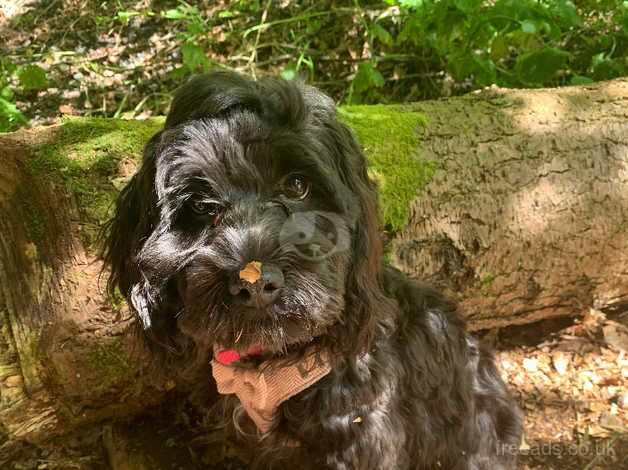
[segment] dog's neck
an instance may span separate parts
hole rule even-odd
[[[250,417],[256,425],[263,437],[273,428],[275,413],[280,404],[314,384],[329,373],[331,369],[327,352],[312,347],[307,349],[302,359],[289,363],[279,360],[271,360],[263,362],[254,368],[242,366],[237,358],[229,361],[221,360],[228,358],[230,351],[223,351],[215,352],[214,358],[211,362],[213,376],[216,381],[219,394],[236,394]]]

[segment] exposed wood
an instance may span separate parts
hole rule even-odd
[[[458,299],[472,329],[490,328],[531,322],[548,317],[581,314],[589,308],[614,309],[628,307],[628,80],[622,79],[587,86],[537,90],[507,90],[492,88],[462,97],[414,104],[411,109],[427,115],[427,125],[419,132],[424,145],[420,156],[434,163],[437,170],[431,183],[411,202],[408,226],[395,237],[393,244],[394,264],[416,278],[440,284]]]

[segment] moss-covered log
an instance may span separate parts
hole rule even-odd
[[[509,90],[489,89],[455,99],[409,105],[406,109],[426,115],[427,123],[418,130],[422,142],[420,159],[435,167],[434,178],[408,205],[409,217],[404,229],[395,235],[392,249],[394,264],[414,277],[438,283],[459,300],[471,328],[476,329],[527,323],[554,316],[582,314],[587,308],[608,309],[628,308],[628,79],[584,86],[541,90]]]
[[[418,279],[437,281],[459,298],[473,328],[528,322],[549,316],[579,313],[586,307],[613,308],[628,303],[628,79],[593,85],[552,90],[487,90],[463,97],[408,105],[349,107],[341,109],[342,118],[355,130],[371,162],[371,176],[380,184],[382,225],[389,238],[389,256],[396,265]],[[133,172],[143,145],[160,126],[162,121],[135,122],[78,118],[51,128],[28,130],[0,137],[0,417],[6,441],[0,448],[0,460],[17,438],[38,442],[85,424],[128,417],[177,390],[177,383],[154,378],[142,368],[144,354],[134,336],[134,322],[125,304],[105,299],[94,237],[118,191]]]

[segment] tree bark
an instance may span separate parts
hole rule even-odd
[[[584,308],[619,309],[628,306],[628,80],[622,79],[587,86],[536,90],[502,90],[493,88],[454,99],[413,104],[410,109],[427,115],[427,124],[419,130],[423,143],[421,157],[434,163],[437,169],[433,179],[411,203],[407,227],[396,235],[393,242],[393,263],[415,278],[440,284],[459,300],[471,330],[527,323],[550,317],[584,313]]]
[[[437,282],[458,299],[472,329],[530,322],[552,316],[577,314],[585,308],[619,308],[628,303],[628,79],[592,85],[549,90],[506,90],[492,88],[467,96],[429,102],[376,108],[410,119],[410,139],[421,139],[418,144],[392,147],[398,135],[372,143],[368,120],[358,122],[366,107],[345,109],[344,119],[355,128],[373,162],[376,154],[393,153],[392,158],[405,158],[434,169],[425,188],[411,190],[407,224],[391,236],[392,263],[417,279]],[[162,401],[178,384],[153,377],[142,365],[150,362],[136,337],[134,320],[125,305],[116,305],[104,297],[93,236],[117,190],[132,171],[142,144],[161,124],[102,120],[75,120],[60,126],[0,135],[0,418],[6,443],[22,440],[38,443],[90,423],[119,421]],[[381,181],[395,181],[392,167],[379,169]],[[400,148],[409,154],[393,154]]]

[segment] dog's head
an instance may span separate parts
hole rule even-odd
[[[104,259],[111,268],[110,289],[118,287],[130,301],[146,329],[160,342],[176,347],[186,338],[205,351],[214,344],[243,349],[259,346],[274,353],[284,353],[315,341],[344,355],[367,349],[391,312],[391,304],[381,290],[382,252],[377,227],[377,200],[375,188],[367,176],[365,159],[347,127],[338,121],[333,101],[316,89],[300,84],[271,80],[255,82],[233,73],[220,72],[191,79],[175,96],[164,127],[146,146],[142,165],[118,199],[115,216],[108,225]]]

